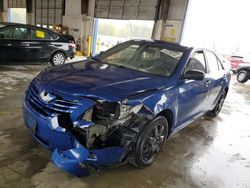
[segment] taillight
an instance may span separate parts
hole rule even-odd
[[[76,48],[76,44],[75,43],[71,43],[70,42],[69,47]]]

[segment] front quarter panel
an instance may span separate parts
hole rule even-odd
[[[162,112],[165,110],[170,110],[173,114],[172,130],[173,129],[174,129],[176,123],[176,119],[175,119],[177,111],[178,105],[177,97],[175,96],[178,96],[178,88],[176,83],[176,86],[169,87],[155,91],[150,92],[135,98],[129,100],[128,104],[133,106],[141,103],[146,111],[140,112],[146,116],[148,120],[152,120]]]

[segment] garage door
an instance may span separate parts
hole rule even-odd
[[[119,19],[123,19],[128,20],[126,19],[141,20],[154,20],[156,19],[159,7],[159,0],[96,0],[95,15],[95,17],[100,18]]]
[[[53,26],[54,24],[57,25],[61,25],[62,23],[62,17],[64,5],[64,0],[35,0],[35,21],[36,25],[40,25],[46,27]]]
[[[8,8],[26,8],[26,0],[8,0]]]

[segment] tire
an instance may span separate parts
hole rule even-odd
[[[150,165],[155,161],[156,157],[160,152],[165,142],[168,131],[168,122],[165,117],[159,116],[143,129],[137,141],[135,151],[135,166],[141,168],[143,168]]]
[[[250,77],[248,76],[250,76],[248,71],[244,70],[243,70],[239,71],[239,73],[237,75],[237,81],[241,83],[243,83],[247,82]]]
[[[216,117],[217,117],[221,110],[223,106],[223,105],[227,94],[224,90],[222,94],[221,94],[219,99],[216,105],[213,110],[209,111],[206,115],[206,116],[211,118]]]
[[[61,65],[65,63],[66,59],[65,55],[61,52],[57,52],[55,53],[54,53],[51,59],[51,63],[56,66],[59,65]]]

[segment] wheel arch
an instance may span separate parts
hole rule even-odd
[[[250,67],[243,67],[239,68],[236,72],[237,74],[241,71],[247,71],[250,75]]]
[[[66,53],[62,50],[59,49],[55,51],[51,54],[50,58],[50,62],[51,62],[54,55],[59,52],[64,54],[64,55],[67,60],[67,56]]]
[[[174,123],[174,115],[172,111],[173,110],[167,109],[166,109],[162,111],[156,116],[159,117],[157,116],[162,116],[166,118],[168,122],[168,135],[166,136],[169,136],[173,127]]]

